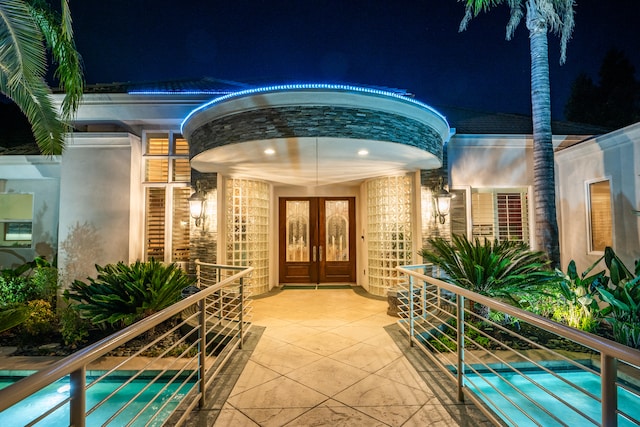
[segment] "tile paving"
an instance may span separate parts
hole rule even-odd
[[[490,425],[474,406],[455,401],[452,389],[438,382],[437,372],[412,349],[394,324],[397,318],[386,315],[386,300],[368,296],[360,288],[346,289],[312,289],[278,290],[253,300],[253,327],[246,344],[235,359],[231,371],[224,373],[207,408],[199,411],[187,424],[194,426],[204,425],[227,426],[465,426]]]

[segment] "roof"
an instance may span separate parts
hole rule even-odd
[[[134,82],[121,82],[94,84],[85,86],[85,93],[151,93],[184,94],[189,93],[214,94],[225,94],[249,88],[253,86],[248,84],[232,81],[206,77],[199,79],[181,79],[162,81]]]
[[[198,79],[180,79],[164,81],[134,82],[119,82],[87,85],[84,92],[88,94],[110,93],[173,94],[200,94],[223,95],[248,89],[266,86],[266,83],[257,81],[247,83],[206,77]],[[532,134],[533,129],[531,116],[519,114],[487,112],[457,107],[432,105],[432,107],[445,116],[450,125],[455,128],[457,134],[496,134],[501,135]],[[0,155],[13,154],[39,154],[28,123],[14,104],[0,102]],[[557,135],[583,135],[588,136],[604,134],[614,130],[595,126],[563,121],[552,121],[552,132]],[[413,99],[414,95],[403,89],[366,85],[353,85],[381,90]]]
[[[435,109],[439,111],[445,116],[452,127],[456,129],[456,134],[522,134],[529,135],[533,133],[533,126],[532,117],[528,115],[509,113],[500,113],[481,111],[463,108],[446,106],[434,106]],[[563,121],[552,121],[552,132],[556,135],[598,135],[610,132],[612,129],[604,128],[599,126]]]

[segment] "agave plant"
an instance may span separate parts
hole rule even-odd
[[[98,274],[96,278],[89,278],[87,283],[77,280],[64,292],[64,297],[78,303],[77,307],[83,317],[89,320],[94,324],[104,328],[108,326],[117,327],[127,326],[142,318],[159,311],[178,301],[182,290],[192,284],[194,280],[174,264],[165,265],[153,259],[148,262],[137,262],[128,266],[121,262],[104,266],[96,266]]]
[[[517,304],[520,295],[533,292],[542,292],[543,285],[557,282],[560,278],[550,267],[550,262],[543,252],[531,251],[525,243],[514,241],[490,241],[486,239],[482,242],[477,238],[470,242],[465,236],[453,235],[451,243],[442,238],[429,239],[430,249],[422,249],[420,253],[424,260],[441,267],[448,277],[444,280],[482,295],[509,300]],[[480,308],[480,314],[486,318],[489,314],[485,306]]]

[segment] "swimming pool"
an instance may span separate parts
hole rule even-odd
[[[138,426],[146,425],[159,426],[164,422],[193,386],[193,381],[183,384],[183,380],[171,382],[162,378],[154,382],[138,396],[134,397],[151,382],[149,374],[145,372],[145,377],[136,378],[116,392],[110,399],[87,417],[86,426],[102,425],[114,414],[131,401],[129,405],[111,421],[109,425],[123,425],[128,422],[152,400],[152,404],[145,409],[133,425]],[[69,378],[65,377],[43,389],[4,411],[0,412],[0,424],[4,427],[23,426],[41,414],[69,397]],[[111,375],[87,389],[86,404],[87,410],[124,384],[132,375]],[[52,426],[69,425],[69,404],[67,403],[35,425],[39,426]],[[3,375],[0,371],[0,389],[11,385],[29,373],[13,373]],[[101,374],[93,372],[87,378],[87,385]]]
[[[523,372],[529,379],[520,374],[513,372],[499,373],[503,378],[491,373],[483,374],[481,379],[478,374],[468,374],[466,385],[471,389],[509,425],[522,426],[535,425],[529,418],[515,407],[518,406],[543,426],[557,426],[558,422],[526,398],[513,390],[509,383],[570,426],[593,425],[590,421],[553,396],[543,391],[532,382],[532,380],[549,390],[600,423],[601,417],[601,405],[599,401],[577,390],[558,378],[542,370],[532,370]],[[599,398],[601,394],[600,377],[588,371],[574,370],[554,372],[570,382],[578,385]],[[618,405],[619,409],[636,417],[640,416],[640,398],[624,389],[618,387]],[[635,425],[618,414],[618,425],[622,427]],[[499,393],[493,386],[505,394],[513,403]]]

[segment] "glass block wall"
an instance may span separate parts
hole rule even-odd
[[[259,181],[243,179],[228,179],[226,183],[226,263],[230,265],[245,266],[253,266],[254,270],[249,281],[253,295],[269,291],[268,248],[269,214],[270,190],[268,184]]]
[[[408,176],[394,176],[378,178],[367,182],[366,186],[368,209],[367,215],[368,223],[368,260],[369,292],[375,295],[386,296],[388,289],[394,289],[398,284],[399,279],[395,266],[400,265],[407,265],[413,262],[411,215],[412,211],[413,190],[412,179]]]

